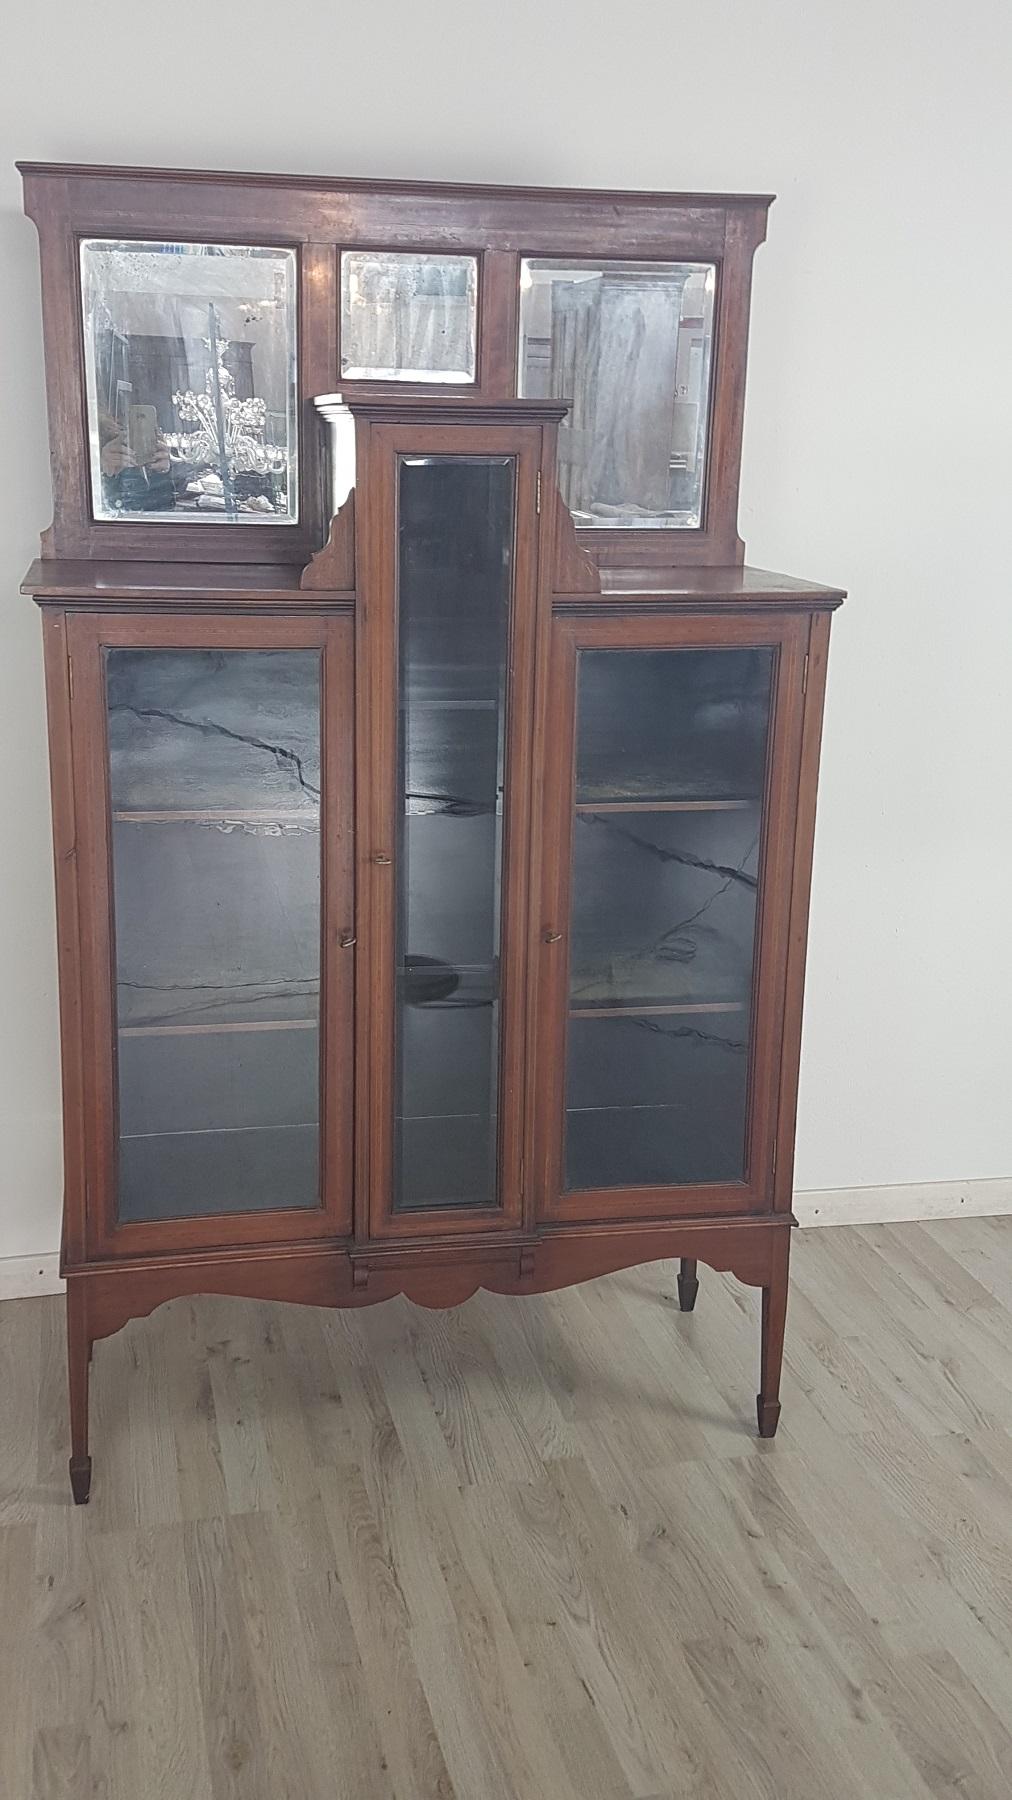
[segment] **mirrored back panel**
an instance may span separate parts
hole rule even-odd
[[[769,195],[630,192],[23,163],[26,205],[40,238],[54,509],[42,550],[46,558],[286,565],[295,578],[327,540],[333,510],[324,436],[310,402],[323,396],[394,392],[406,401],[456,391],[482,406],[516,399],[565,401],[570,410],[560,434],[560,484],[587,553],[601,567],[730,566],[743,562],[737,508],[753,254],[765,235]]]
[[[581,262],[538,258],[521,262],[518,391],[522,397],[567,399],[571,407],[559,439],[559,479],[562,493],[579,528],[698,529],[703,522],[709,425],[716,267],[713,263]]]
[[[80,263],[93,518],[159,522],[294,523],[298,518],[297,425],[296,257],[293,250],[211,244],[91,239],[80,243]]]

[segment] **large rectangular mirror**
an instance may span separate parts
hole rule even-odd
[[[560,488],[579,528],[700,528],[704,512],[716,269],[714,263],[592,262],[528,259],[521,263],[519,390],[521,397],[566,399],[571,409],[559,433]]]
[[[127,242],[93,239],[81,243],[81,275],[93,515],[98,520],[128,518],[159,522],[184,521],[293,523],[298,517],[297,457],[296,256],[293,250],[198,243]]]

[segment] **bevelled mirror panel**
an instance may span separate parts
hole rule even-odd
[[[124,519],[172,522],[294,523],[298,516],[297,426],[296,257],[293,250],[198,243],[124,242],[92,239],[81,243],[81,275],[93,516],[98,520]]]
[[[439,383],[473,383],[476,374],[477,298],[478,270],[475,256],[347,250],[341,257],[341,375],[346,379]]]
[[[579,528],[692,529],[701,527],[704,509],[716,273],[714,264],[616,261],[583,263],[531,258],[521,263],[519,394],[526,398],[564,398],[571,406],[559,432],[559,476],[561,491]]]

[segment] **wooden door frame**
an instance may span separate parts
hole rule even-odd
[[[558,615],[553,619],[549,682],[544,834],[546,847],[541,893],[538,1000],[533,1038],[531,1167],[537,1220],[549,1223],[758,1214],[772,1210],[790,917],[809,618],[782,613],[716,617],[626,612],[622,615]],[[747,1104],[745,1181],[568,1191],[563,1186],[571,880],[578,654],[581,649],[607,648],[632,654],[651,649],[771,647],[774,659],[759,868]]]
[[[407,1240],[517,1231],[523,1219],[527,970],[532,792],[535,763],[533,729],[536,666],[544,658],[550,615],[550,532],[539,531],[539,495],[553,477],[557,406],[520,403],[484,408],[442,400],[425,419],[394,404],[358,407],[357,492],[363,498],[356,520],[357,613],[358,919],[359,942],[357,1028],[356,1241]],[[499,1205],[393,1210],[393,1174],[397,833],[400,798],[397,788],[397,468],[405,455],[510,456],[516,462],[516,496],[507,688],[501,902],[499,933],[501,974],[498,1136]]]
[[[269,617],[231,613],[139,615],[121,612],[81,612],[67,618],[67,633],[78,890],[85,1185],[82,1260],[291,1242],[350,1235],[352,1210],[353,1004],[352,958],[340,939],[354,936],[352,869],[353,775],[353,622],[337,613]],[[321,654],[321,805],[320,1206],[124,1223],[116,1220],[117,1094],[112,830],[103,652],[106,648],[250,650],[317,648]]]

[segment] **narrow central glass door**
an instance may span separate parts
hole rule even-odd
[[[499,1107],[501,915],[506,694],[514,562],[516,463],[512,456],[402,456],[398,466],[398,586],[399,666],[396,943],[395,1212],[440,1208],[492,1208],[501,1205],[496,1173]]]

